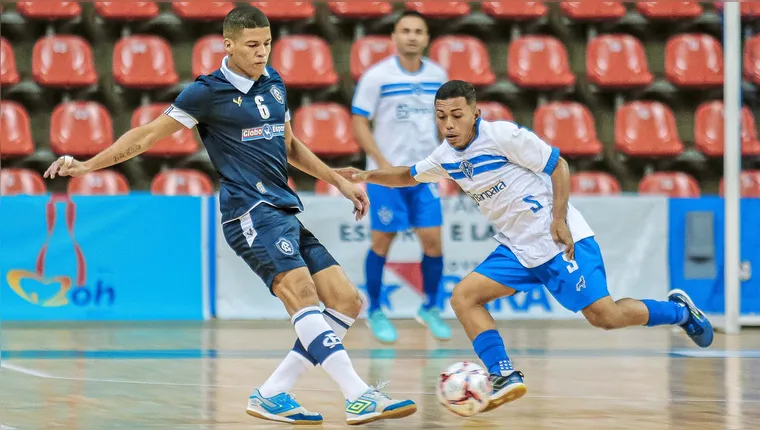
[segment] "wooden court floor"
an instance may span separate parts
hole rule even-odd
[[[525,373],[529,392],[522,400],[470,419],[456,417],[437,404],[433,387],[438,373],[451,362],[476,359],[463,332],[457,327],[452,341],[436,344],[414,321],[399,322],[399,343],[394,347],[383,346],[368,337],[368,331],[361,322],[349,333],[345,342],[358,371],[367,381],[390,380],[386,390],[397,397],[405,396],[419,402],[419,412],[407,419],[369,424],[367,428],[408,429],[652,429],[760,429],[760,331],[746,331],[737,336],[718,335],[712,348],[698,351],[681,333],[670,328],[640,328],[609,332],[592,329],[581,322],[510,322],[499,326],[515,365]],[[288,322],[215,322],[203,324],[99,324],[43,325],[3,324],[0,333],[3,360],[0,375],[0,425],[4,429],[261,429],[290,427],[249,418],[244,411],[250,389],[263,381],[293,344],[294,334]],[[306,373],[294,391],[301,403],[325,416],[324,428],[345,428],[342,396],[320,368]]]

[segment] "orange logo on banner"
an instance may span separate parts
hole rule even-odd
[[[45,263],[48,246],[51,239],[56,222],[57,212],[55,203],[62,202],[66,203],[66,211],[65,215],[67,228],[75,251],[77,263],[77,272],[76,287],[84,287],[85,283],[86,264],[84,256],[74,237],[74,227],[76,211],[75,205],[67,195],[53,195],[47,205],[46,209],[47,231],[48,235],[45,243],[39,251],[35,272],[21,269],[13,269],[8,272],[6,278],[11,289],[20,297],[30,303],[45,307],[54,307],[63,306],[69,304],[68,293],[72,287],[73,281],[69,276],[61,276],[45,277]],[[38,293],[26,291],[21,285],[23,280],[32,280],[42,285],[54,287],[58,284],[58,291],[49,298],[41,302]]]

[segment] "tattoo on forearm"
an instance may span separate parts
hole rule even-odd
[[[126,151],[119,153],[118,154],[114,156],[113,160],[116,164],[117,163],[127,158],[128,158],[137,152],[141,149],[141,147],[138,143],[127,148]]]

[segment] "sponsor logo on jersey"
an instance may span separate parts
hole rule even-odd
[[[502,181],[501,181],[483,192],[479,193],[474,193],[466,192],[478,205],[484,201],[492,198],[498,194],[502,191],[506,189],[506,184]]]
[[[275,137],[284,136],[285,132],[285,124],[266,124],[262,126],[242,130],[242,141],[250,141],[263,139],[270,140]]]
[[[419,115],[433,115],[434,111],[432,108],[419,106],[412,106],[405,104],[400,104],[396,106],[396,119],[401,120],[408,119],[412,116]]]

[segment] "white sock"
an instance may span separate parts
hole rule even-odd
[[[268,398],[291,389],[306,370],[316,367],[301,353],[296,352],[294,347],[288,354],[263,385],[258,390],[263,397]],[[352,326],[355,320],[337,311],[327,308],[323,313],[324,319],[336,335],[342,340],[347,332],[348,328]]]
[[[354,369],[349,357],[343,346],[341,341],[322,316],[317,307],[308,307],[294,314],[291,319],[294,325],[299,338],[304,346],[308,345],[307,349],[310,355],[320,363],[324,369],[339,386],[345,398],[352,402],[368,391],[369,387],[358,375]]]

